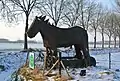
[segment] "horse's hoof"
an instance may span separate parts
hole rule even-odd
[[[81,76],[85,76],[86,74],[86,70],[81,70],[80,75]]]
[[[90,66],[94,66],[95,68],[96,64],[96,61],[94,57],[90,57]]]

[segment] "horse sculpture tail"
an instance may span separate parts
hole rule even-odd
[[[87,35],[85,35],[86,39],[86,54],[87,52],[86,58],[87,62],[87,66],[90,66],[91,62],[90,64],[90,60],[89,47],[88,37],[87,30],[85,34]]]

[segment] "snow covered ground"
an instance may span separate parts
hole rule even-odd
[[[75,79],[73,80],[69,80],[72,81],[120,81],[120,49],[105,49],[103,50],[98,49],[94,50],[90,50],[90,55],[94,57],[95,58],[97,62],[97,66],[95,67],[91,67],[85,68],[87,73],[86,72],[86,76],[80,76],[80,74],[81,68],[75,68],[69,69],[68,67],[68,72],[71,74],[69,75]],[[4,65],[5,67],[5,68],[3,71],[1,68],[0,73],[0,81],[11,81],[11,74],[14,72],[25,63],[27,53],[25,52],[4,52],[0,53],[0,65]],[[109,51],[111,54],[111,69],[109,69]],[[64,70],[61,72],[64,74],[66,74]],[[52,79],[50,80],[52,81]]]

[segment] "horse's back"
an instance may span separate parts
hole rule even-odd
[[[64,45],[67,43],[76,44],[82,43],[83,42],[87,40],[86,38],[88,37],[86,36],[87,34],[86,30],[78,26],[73,26],[75,27],[64,29],[62,29],[57,32],[56,33],[56,40],[57,44],[61,44],[60,43]]]
[[[79,34],[80,36],[80,33],[86,33],[86,30],[83,28],[78,26],[74,26],[70,28],[58,28],[57,33],[64,34],[64,35],[67,34],[65,35],[70,34],[68,35],[75,34]]]
[[[81,27],[77,26],[72,26],[74,27],[66,28],[60,28],[58,27],[59,30],[64,31],[64,30],[66,31],[69,30],[67,31],[74,30],[78,30],[85,31],[85,29]],[[57,27],[56,26],[56,28],[57,28]]]

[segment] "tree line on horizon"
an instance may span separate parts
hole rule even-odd
[[[119,49],[120,47],[120,8],[120,4],[119,0],[115,0],[116,7],[114,5],[112,9],[107,8],[102,5],[102,3],[98,3],[93,0],[0,0],[0,11],[1,19],[7,20],[6,22],[12,23],[14,24],[21,20],[22,18],[25,22],[25,26],[24,41],[24,49],[26,49],[28,48],[27,41],[27,35],[26,33],[28,29],[30,21],[32,21],[36,15],[45,15],[49,17],[52,21],[53,24],[58,27],[66,25],[69,28],[74,26],[77,25],[87,30],[87,31],[94,32],[94,48],[96,48],[97,38],[96,40],[97,32],[100,32],[102,39],[102,46],[100,47],[104,48],[105,46],[105,37],[103,36],[107,35],[109,39],[109,49],[111,46],[112,37],[114,41],[114,45],[115,49],[117,45],[117,40],[118,38]]]
[[[11,40],[13,41],[10,40],[5,38],[0,38],[0,43],[24,43],[24,40],[19,40],[21,39],[18,40],[13,40],[15,41]],[[39,42],[34,40],[28,40],[28,43],[41,43],[43,42]]]

